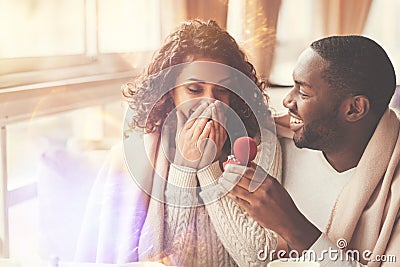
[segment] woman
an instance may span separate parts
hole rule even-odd
[[[275,150],[275,137],[270,129],[269,111],[265,106],[266,97],[263,92],[265,84],[258,79],[255,70],[231,36],[213,21],[205,22],[194,20],[185,23],[167,38],[166,42],[155,55],[146,72],[133,84],[125,86],[124,93],[130,104],[130,110],[126,118],[129,123],[124,142],[124,154],[128,169],[124,168],[120,149],[115,149],[108,164],[103,169],[94,187],[78,248],[77,260],[112,263],[119,263],[135,261],[158,261],[185,266],[247,266],[258,262],[258,251],[276,248],[276,237],[274,233],[261,227],[227,196],[217,180],[222,175],[222,164],[232,152],[231,141],[242,135],[249,135],[259,142],[260,155],[266,155],[259,164],[264,167],[273,161],[273,167],[266,166],[272,176],[280,179],[280,149]],[[128,171],[134,179],[136,185],[132,183]]]

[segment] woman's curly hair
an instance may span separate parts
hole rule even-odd
[[[225,30],[221,29],[215,21],[211,20],[206,22],[199,20],[192,20],[184,23],[174,32],[168,36],[164,45],[154,54],[153,59],[148,67],[142,75],[137,79],[135,83],[128,83],[123,86],[123,94],[128,100],[130,108],[134,111],[131,126],[133,129],[138,127],[144,129],[146,133],[152,133],[160,130],[166,117],[174,108],[174,104],[170,94],[165,94],[158,75],[169,67],[183,63],[192,61],[200,57],[211,58],[238,70],[251,79],[260,91],[259,95],[254,94],[254,103],[248,103],[253,107],[259,107],[267,103],[268,98],[264,91],[266,83],[259,79],[254,68],[236,42]],[[255,115],[246,103],[239,97],[231,92],[230,101],[230,107],[236,112],[243,122],[249,135],[255,137],[260,131]],[[160,100],[157,98],[164,93]]]

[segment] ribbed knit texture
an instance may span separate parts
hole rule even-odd
[[[257,259],[258,251],[266,249],[275,249],[277,244],[277,237],[275,233],[262,227],[231,199],[225,195],[225,191],[218,183],[218,179],[222,174],[218,161],[196,172],[192,170],[171,164],[165,195],[166,201],[174,204],[165,206],[165,215],[164,248],[167,255],[172,259],[174,264],[180,266],[263,266],[267,263]],[[274,163],[270,170],[270,174],[279,179],[281,174],[281,151],[278,143],[275,153]],[[202,190],[199,197],[196,188],[197,178]],[[206,205],[195,206],[203,200]]]

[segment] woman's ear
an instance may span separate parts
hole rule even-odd
[[[370,103],[369,99],[365,96],[361,95],[356,95],[358,96],[354,96],[347,99],[345,104],[346,110],[346,112],[345,117],[348,122],[354,122],[358,121],[368,114],[370,110]]]

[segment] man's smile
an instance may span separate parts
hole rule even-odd
[[[295,132],[297,131],[304,126],[304,124],[303,120],[299,118],[299,117],[295,115],[291,112],[289,110],[290,122],[290,129]]]

